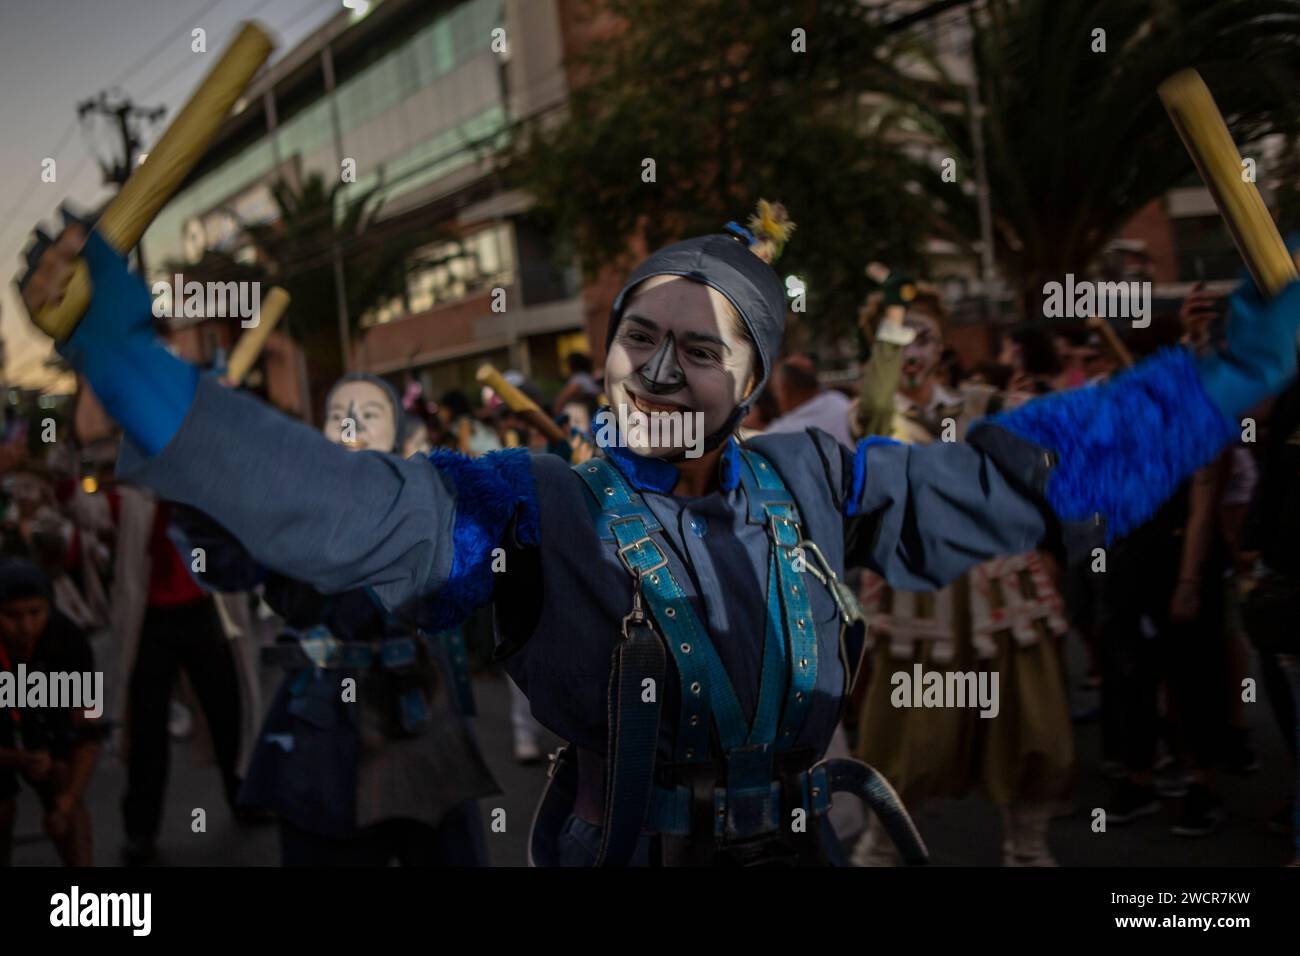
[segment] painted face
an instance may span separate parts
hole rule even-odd
[[[369,449],[385,452],[393,451],[396,443],[395,415],[388,395],[382,388],[371,382],[357,380],[346,382],[336,388],[330,396],[322,431],[329,440],[353,451]]]
[[[924,314],[910,311],[904,319],[904,325],[916,332],[915,340],[904,348],[901,375],[904,388],[914,389],[922,385],[936,368],[942,356],[943,340],[941,328],[934,319]]]
[[[565,405],[562,409],[562,414],[568,415],[570,429],[575,429],[584,434],[590,433],[592,425],[591,416],[586,405],[578,402],[573,402]]]
[[[605,379],[608,398],[616,415],[638,412],[648,416],[658,413],[694,416],[689,432],[678,428],[649,429],[641,433],[631,428],[625,437],[631,451],[664,459],[685,451],[691,442],[673,440],[687,433],[701,439],[720,430],[746,393],[756,360],[755,349],[736,327],[725,296],[704,284],[676,276],[657,276],[645,281],[627,303],[606,360]]]

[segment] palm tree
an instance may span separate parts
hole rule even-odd
[[[284,287],[293,299],[285,323],[290,335],[300,344],[306,357],[313,409],[322,407],[326,391],[346,368],[340,335],[334,266],[336,250],[342,265],[350,339],[360,333],[360,320],[371,308],[405,297],[408,272],[426,264],[411,258],[418,246],[445,237],[439,232],[407,224],[379,222],[380,204],[373,201],[382,183],[353,200],[343,202],[344,182],[327,186],[323,177],[315,172],[296,186],[282,179],[270,187],[278,215],[268,222],[239,224],[254,250],[254,263],[241,262],[225,252],[208,250],[198,264],[169,267],[201,281],[255,281]]]
[[[1155,93],[1158,83],[1181,68],[1195,66],[1202,72],[1245,155],[1267,134],[1295,132],[1297,125],[1296,89],[1300,89],[1300,3],[1295,0],[1098,0],[1094,3],[1050,0],[990,0],[969,11],[975,69],[984,106],[982,126],[992,203],[995,254],[1002,273],[1016,290],[1025,318],[1040,317],[1043,283],[1086,271],[1107,243],[1139,209],[1193,174],[1193,167]],[[912,100],[923,108],[924,122],[957,157],[960,170],[975,169],[969,112],[950,107],[965,98],[953,87],[916,86]],[[973,249],[979,235],[973,196],[932,175],[925,181],[935,204],[935,230]]]

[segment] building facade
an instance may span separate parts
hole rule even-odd
[[[322,215],[319,241],[308,241],[287,268],[322,269],[336,287],[336,301],[357,300],[347,281],[354,259],[394,249],[407,265],[406,281],[346,315],[303,317],[290,308],[287,321],[332,321],[351,368],[380,374],[400,385],[416,379],[428,396],[471,384],[478,364],[488,360],[544,382],[561,378],[563,355],[587,348],[585,301],[577,269],[557,261],[555,242],[529,218],[530,197],[502,186],[493,158],[519,121],[561,108],[567,95],[566,38],[560,0],[383,0],[360,18],[345,9],[279,59],[256,80],[222,128],[200,167],[157,218],[145,238],[151,280],[166,280],[214,251],[251,266],[266,265],[244,227],[251,224],[275,228],[282,216],[272,188],[281,181],[297,192],[315,176],[332,192],[334,224],[344,222],[350,205],[365,197],[364,230],[338,235]],[[286,335],[275,333],[253,382],[278,407],[312,420],[304,355]],[[181,318],[168,320],[170,339],[187,358],[209,365],[238,338],[239,322],[211,317]]]

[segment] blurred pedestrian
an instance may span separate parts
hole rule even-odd
[[[66,866],[89,866],[93,862],[90,819],[84,798],[97,764],[103,725],[95,716],[86,716],[92,702],[83,700],[84,706],[53,702],[41,707],[14,705],[0,698],[0,865],[10,865],[19,781],[23,781],[37,793],[44,811],[43,826]],[[40,673],[53,688],[56,675],[74,675],[91,681],[96,667],[86,635],[54,608],[48,579],[35,565],[23,558],[0,558],[0,671],[10,680],[18,680],[20,666],[28,676]]]
[[[766,431],[771,433],[794,432],[816,427],[830,435],[842,444],[848,445],[852,443],[849,431],[849,415],[852,401],[842,393],[833,389],[824,389],[819,381],[813,361],[806,356],[791,356],[778,365],[771,387],[781,414],[767,425]]]

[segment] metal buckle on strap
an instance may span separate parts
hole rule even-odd
[[[296,636],[298,646],[313,668],[318,670],[335,668],[342,653],[343,643],[336,638],[324,626],[317,626],[308,631],[305,635],[300,633]]]
[[[768,512],[768,531],[774,545],[788,549],[798,548],[801,538],[801,528],[796,520],[770,512]],[[789,526],[793,527],[795,541],[791,544],[783,544],[780,540],[777,522],[782,522]]]
[[[647,534],[626,545],[619,547],[616,552],[618,557],[625,567],[634,577],[651,573],[667,566],[667,552],[662,548]],[[659,561],[649,568],[640,568],[633,565],[627,556],[627,552],[634,550],[639,552],[647,544],[656,548],[660,555]],[[609,525],[611,531],[616,524],[637,520],[644,524],[644,519],[638,515],[617,518],[612,520]]]
[[[618,549],[617,555],[630,573],[643,576],[668,566],[667,554],[648,536],[643,536],[637,540]],[[633,565],[626,556],[626,552],[632,550],[640,551],[646,543],[659,550],[660,558],[653,566],[642,568]]]

